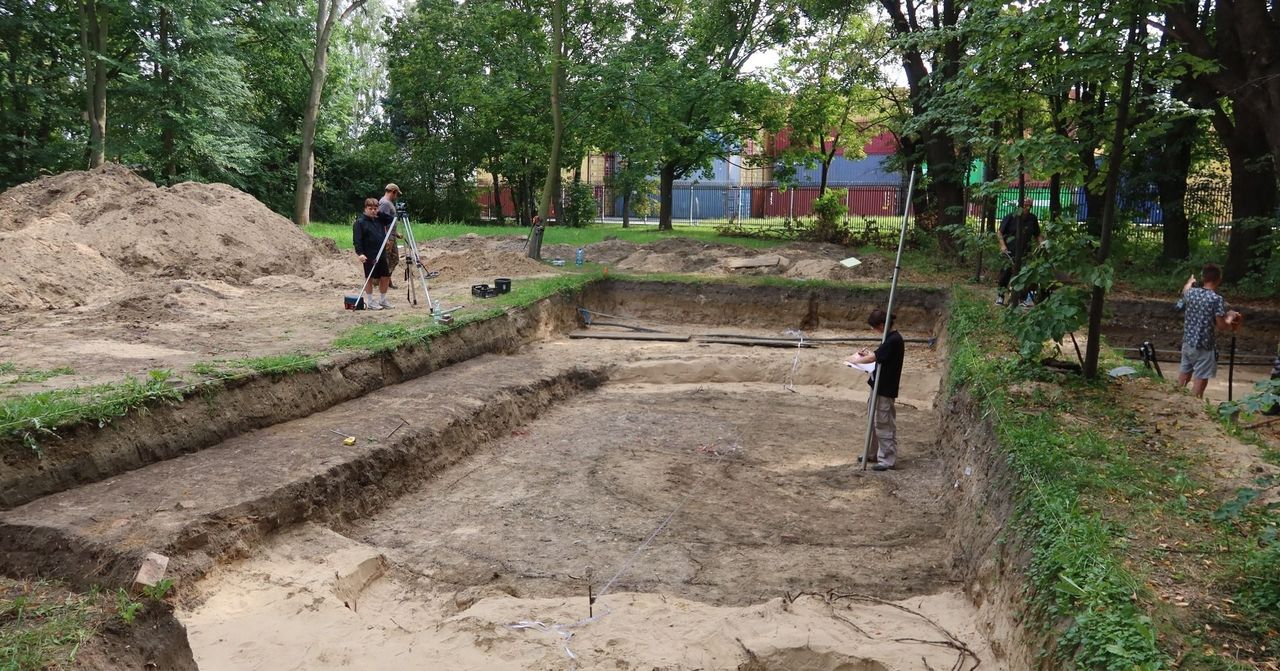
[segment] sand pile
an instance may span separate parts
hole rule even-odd
[[[875,255],[866,255],[861,266],[850,268],[840,265],[839,261],[853,254],[853,250],[835,244],[796,242],[777,247],[757,250],[731,245],[703,242],[688,238],[672,237],[644,245],[618,240],[609,240],[585,246],[585,253],[588,261],[625,271],[644,273],[665,273],[719,275],[775,275],[798,279],[825,279],[849,281],[863,279],[890,279],[892,264]],[[571,262],[577,249],[569,245],[553,245],[543,247],[543,257],[548,259],[559,257]],[[736,261],[777,256],[777,263],[769,265],[734,265]]]
[[[70,307],[101,302],[132,283],[163,278],[207,278],[242,285],[264,275],[287,274],[310,277],[318,263],[330,256],[323,245],[249,195],[227,185],[186,183],[166,188],[156,186],[123,167],[109,164],[90,171],[76,171],[39,179],[0,193],[0,293],[8,309]]]
[[[466,281],[492,279],[499,277],[522,277],[554,272],[550,266],[527,257],[523,240],[510,236],[499,238],[485,238],[471,233],[452,239],[438,239],[419,244],[428,270],[439,271],[443,281]]]

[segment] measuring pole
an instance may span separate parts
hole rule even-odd
[[[913,167],[910,175],[908,188],[895,263],[886,313],[886,320],[880,342],[883,345],[892,327],[892,321],[895,298],[901,267],[901,259],[905,242],[905,238],[913,193],[915,172]],[[867,469],[871,455],[871,450],[874,427],[875,409],[878,402],[878,391],[881,381],[881,362],[877,361],[874,368],[875,378],[868,404],[868,419],[865,437],[862,470]]]
[[[1228,388],[1228,402],[1233,401],[1233,391],[1234,369],[1236,349],[1236,337],[1233,333],[1230,340],[1229,351],[1229,365]]]

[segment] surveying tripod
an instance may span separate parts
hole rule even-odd
[[[413,305],[417,306],[416,290],[413,280],[415,274],[419,283],[428,307],[435,314],[435,305],[431,300],[427,281],[438,276],[438,272],[427,271],[423,263],[419,247],[416,241],[406,207],[404,203],[397,203],[397,214],[391,230],[395,231],[397,226],[401,226],[402,236],[406,243],[404,275],[407,288],[407,300]]]

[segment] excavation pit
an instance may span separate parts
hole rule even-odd
[[[841,364],[856,349],[875,346],[865,316],[886,301],[886,291],[621,283],[600,284],[524,315],[526,340],[399,382],[318,412],[245,433],[206,448],[3,512],[6,534],[28,533],[32,565],[52,545],[79,549],[85,566],[116,563],[121,576],[137,552],[162,550],[184,581],[183,621],[199,668],[511,668],[906,669],[951,668],[962,658],[1002,668],[977,630],[981,617],[963,594],[951,539],[950,466],[935,407],[943,378],[942,293],[900,293],[898,326],[909,340],[898,410],[901,457],[896,471],[877,473],[857,467],[865,429],[866,376]],[[598,318],[582,329],[580,307]]]

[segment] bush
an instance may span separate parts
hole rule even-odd
[[[571,227],[580,228],[589,225],[595,217],[597,206],[591,185],[581,182],[574,182],[567,188],[563,215],[557,223]]]
[[[814,201],[815,223],[811,233],[813,241],[841,244],[847,244],[849,232],[846,223],[847,207],[845,203],[845,192],[838,190],[829,190]]]

